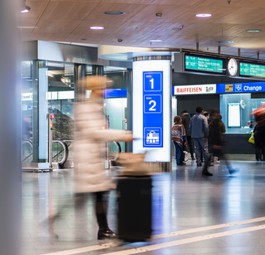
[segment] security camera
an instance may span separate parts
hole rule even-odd
[[[124,39],[119,39],[121,38],[117,39],[118,42],[122,42],[123,40]]]

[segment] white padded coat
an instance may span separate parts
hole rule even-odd
[[[75,104],[75,134],[74,151],[75,173],[74,185],[76,193],[106,191],[115,188],[115,184],[110,177],[106,176],[105,165],[106,141],[123,140],[124,136],[129,133],[127,131],[105,129],[105,118],[103,114],[103,102],[99,99],[88,99],[83,102],[79,102]]]

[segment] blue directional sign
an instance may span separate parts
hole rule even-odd
[[[162,103],[161,105],[162,100],[162,96],[157,94],[153,95],[147,94],[149,95],[144,95],[144,113],[161,113],[162,111]]]
[[[224,93],[250,93],[265,92],[265,82],[249,82],[245,83],[234,83],[220,84],[216,84],[216,92],[221,94]]]
[[[163,147],[163,71],[149,71],[147,72],[143,72],[143,132],[143,147],[159,148]]]

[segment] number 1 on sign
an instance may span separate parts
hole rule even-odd
[[[152,79],[154,78],[150,79],[151,89],[154,89],[154,79]]]

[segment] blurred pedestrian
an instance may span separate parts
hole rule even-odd
[[[182,123],[182,120],[180,116],[175,116],[174,119],[174,124],[171,129],[173,143],[174,143],[176,155],[176,162],[177,166],[180,166],[185,165],[184,160],[184,155],[183,151],[184,145],[186,141],[186,132],[184,127]]]
[[[238,170],[232,168],[224,153],[223,149],[224,145],[224,140],[225,126],[223,122],[222,121],[222,117],[219,113],[215,112],[216,113],[213,113],[211,117],[211,121],[209,125],[209,138],[208,136],[210,150],[213,154],[215,156],[222,160],[226,167],[230,175],[231,174],[232,174],[238,171]]]
[[[256,124],[253,131],[254,133],[255,148],[255,152],[256,160],[259,161],[264,161],[265,159],[265,108],[259,108],[255,110],[254,109],[253,113],[255,120]]]
[[[194,147],[190,132],[189,125],[190,127],[190,114],[185,110],[184,110],[181,115],[182,121],[182,123],[185,129],[186,133],[187,143],[189,152],[192,160],[195,160],[194,155]]]
[[[111,83],[105,76],[90,76],[78,82],[79,90],[84,92],[79,95],[78,101],[75,105],[74,117],[75,117],[74,163],[75,170],[74,179],[75,207],[78,208],[84,207],[88,198],[92,195],[95,201],[95,212],[98,225],[99,228],[97,236],[99,240],[110,238],[115,238],[116,234],[109,228],[107,218],[107,199],[108,191],[115,188],[115,184],[110,177],[105,174],[105,158],[106,142],[115,140],[116,141],[131,141],[132,137],[131,133],[125,131],[106,129],[105,117],[103,111],[103,95],[104,89]],[[54,220],[60,218],[61,212],[67,207],[67,203],[59,209],[57,214],[50,217]],[[85,90],[91,90],[90,98],[85,98],[84,93]]]
[[[195,152],[197,166],[202,166],[201,158],[201,154],[203,155],[204,161],[204,165],[202,171],[202,175],[211,176],[213,175],[208,170],[209,159],[208,144],[208,131],[209,133],[207,118],[202,114],[203,110],[202,106],[198,106],[197,108],[196,106],[196,113],[191,119],[190,124],[190,128],[191,136],[193,140],[194,144]]]

